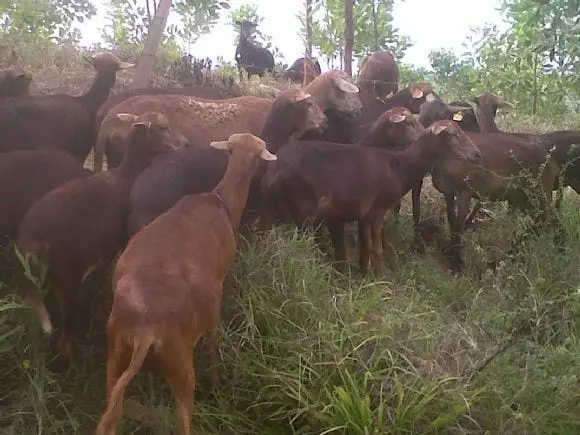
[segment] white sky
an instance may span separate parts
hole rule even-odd
[[[400,34],[409,36],[415,41],[415,45],[407,51],[403,61],[419,66],[429,67],[428,54],[430,50],[445,47],[459,53],[463,51],[462,45],[470,33],[470,27],[482,27],[486,22],[501,25],[502,21],[498,10],[500,0],[396,0],[394,10],[394,25],[400,29]],[[303,55],[304,49],[303,44],[299,36],[300,24],[296,15],[304,6],[304,0],[231,0],[232,10],[244,4],[251,3],[256,5],[259,13],[264,19],[260,28],[263,33],[271,36],[273,45],[277,46],[284,55],[285,61],[289,64]],[[196,57],[210,57],[214,59],[218,56],[223,56],[225,60],[233,61],[235,49],[234,42],[235,37],[233,28],[227,24],[229,20],[229,11],[224,11],[220,20],[210,33],[201,37],[191,48],[191,54]],[[94,0],[98,13],[93,19],[82,25],[82,45],[88,45],[100,40],[101,28],[105,25],[106,1]],[[174,23],[180,19],[172,14],[169,19],[169,24]]]

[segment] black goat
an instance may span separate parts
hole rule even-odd
[[[263,77],[266,71],[272,73],[274,66],[274,59],[273,55],[268,49],[255,45],[250,39],[250,32],[257,27],[257,24],[246,20],[234,22],[240,27],[240,39],[235,51],[235,58],[240,74],[240,80],[242,76],[242,70],[246,71],[249,77],[256,75]]]

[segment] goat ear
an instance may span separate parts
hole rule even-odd
[[[272,153],[266,149],[262,149],[260,154],[260,158],[267,161],[272,161],[277,160],[277,156]]]
[[[307,99],[311,97],[311,94],[309,93],[304,92],[300,92],[292,98],[294,102],[299,102]]]
[[[88,56],[83,54],[82,56],[84,60],[90,64],[90,65],[94,66],[95,64],[94,58],[92,56]]]
[[[281,91],[278,89],[264,84],[260,84],[259,87],[268,92],[269,92],[273,93],[276,98],[280,93]]]
[[[426,97],[426,101],[429,102],[433,101],[438,99],[436,95],[432,92],[429,92]]]
[[[416,99],[419,99],[423,97],[424,93],[422,89],[418,87],[415,86],[411,88],[411,96]]]
[[[127,69],[133,67],[135,67],[135,64],[133,63],[124,62],[120,62],[117,67],[119,69]]]
[[[444,124],[433,124],[430,126],[430,130],[431,130],[433,134],[438,135],[449,128],[450,127]]]
[[[116,114],[117,119],[118,119],[123,122],[133,122],[137,119],[137,115],[128,113],[118,113],[119,114]]]
[[[461,112],[466,111],[472,109],[471,107],[467,107],[454,105],[447,105],[447,109],[452,112]]]
[[[334,77],[334,82],[338,88],[344,92],[349,93],[357,93],[359,92],[359,88],[355,85],[340,77]]]
[[[405,115],[398,113],[392,113],[394,114],[390,114],[389,118],[390,122],[395,123],[399,123],[405,121],[406,118]]]
[[[229,150],[231,149],[231,145],[229,141],[212,141],[211,143],[210,141],[210,146],[217,149],[224,150]]]
[[[32,76],[28,76],[25,72],[21,72],[14,75],[13,78],[16,81],[27,80],[31,81],[32,80]]]
[[[138,122],[133,123],[133,128],[140,128],[144,127],[148,130],[151,126],[151,122],[147,121],[140,121]]]
[[[515,109],[515,106],[512,104],[506,101],[501,100],[498,104],[498,108],[499,107],[505,110],[511,110]]]

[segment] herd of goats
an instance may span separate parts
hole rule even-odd
[[[237,230],[262,231],[282,222],[328,228],[338,268],[346,263],[345,224],[357,221],[359,233],[359,267],[364,274],[370,263],[375,273],[381,274],[386,212],[398,212],[402,197],[412,190],[413,222],[419,224],[421,185],[427,173],[446,202],[455,270],[462,269],[461,237],[466,225],[478,211],[480,199],[508,201],[511,206],[530,208],[530,194],[507,179],[527,169],[537,178],[539,217],[548,222],[561,203],[552,204],[552,192],[562,184],[580,192],[580,168],[571,145],[580,143],[580,131],[559,131],[543,134],[506,133],[499,130],[494,121],[497,110],[510,105],[490,92],[469,101],[443,102],[428,83],[412,83],[399,90],[398,68],[390,52],[374,52],[364,60],[357,82],[340,70],[320,71],[311,59],[301,58],[287,71],[289,78],[302,83],[282,91],[270,87],[272,98],[249,96],[226,98],[209,86],[137,89],[109,96],[118,71],[134,66],[105,51],[84,58],[97,70],[91,86],[82,96],[28,94],[32,75],[15,67],[0,72],[0,231],[6,255],[3,273],[13,273],[14,286],[36,314],[44,332],[56,336],[56,351],[72,365],[78,358],[72,339],[83,320],[79,314],[80,285],[98,267],[116,263],[112,280],[113,301],[108,320],[107,407],[96,430],[99,435],[115,434],[122,411],[124,391],[147,360],[161,370],[175,395],[179,435],[190,434],[195,382],[192,350],[203,335],[210,345],[212,385],[219,383],[217,344],[218,322],[224,279],[235,259]],[[93,171],[82,166],[93,149],[95,154]],[[472,197],[477,202],[469,212]],[[103,172],[103,155],[108,167]]]

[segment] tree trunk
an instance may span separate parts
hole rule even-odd
[[[157,50],[160,44],[170,10],[172,2],[171,0],[160,0],[154,16],[150,24],[147,38],[145,42],[143,51],[138,61],[133,82],[133,89],[146,88],[150,83]]]
[[[354,35],[353,12],[353,0],[345,0],[344,4],[345,18],[345,34],[344,57],[344,71],[348,74],[352,76],[352,60],[354,44]]]
[[[306,0],[306,57],[311,59],[312,55],[312,0]]]

